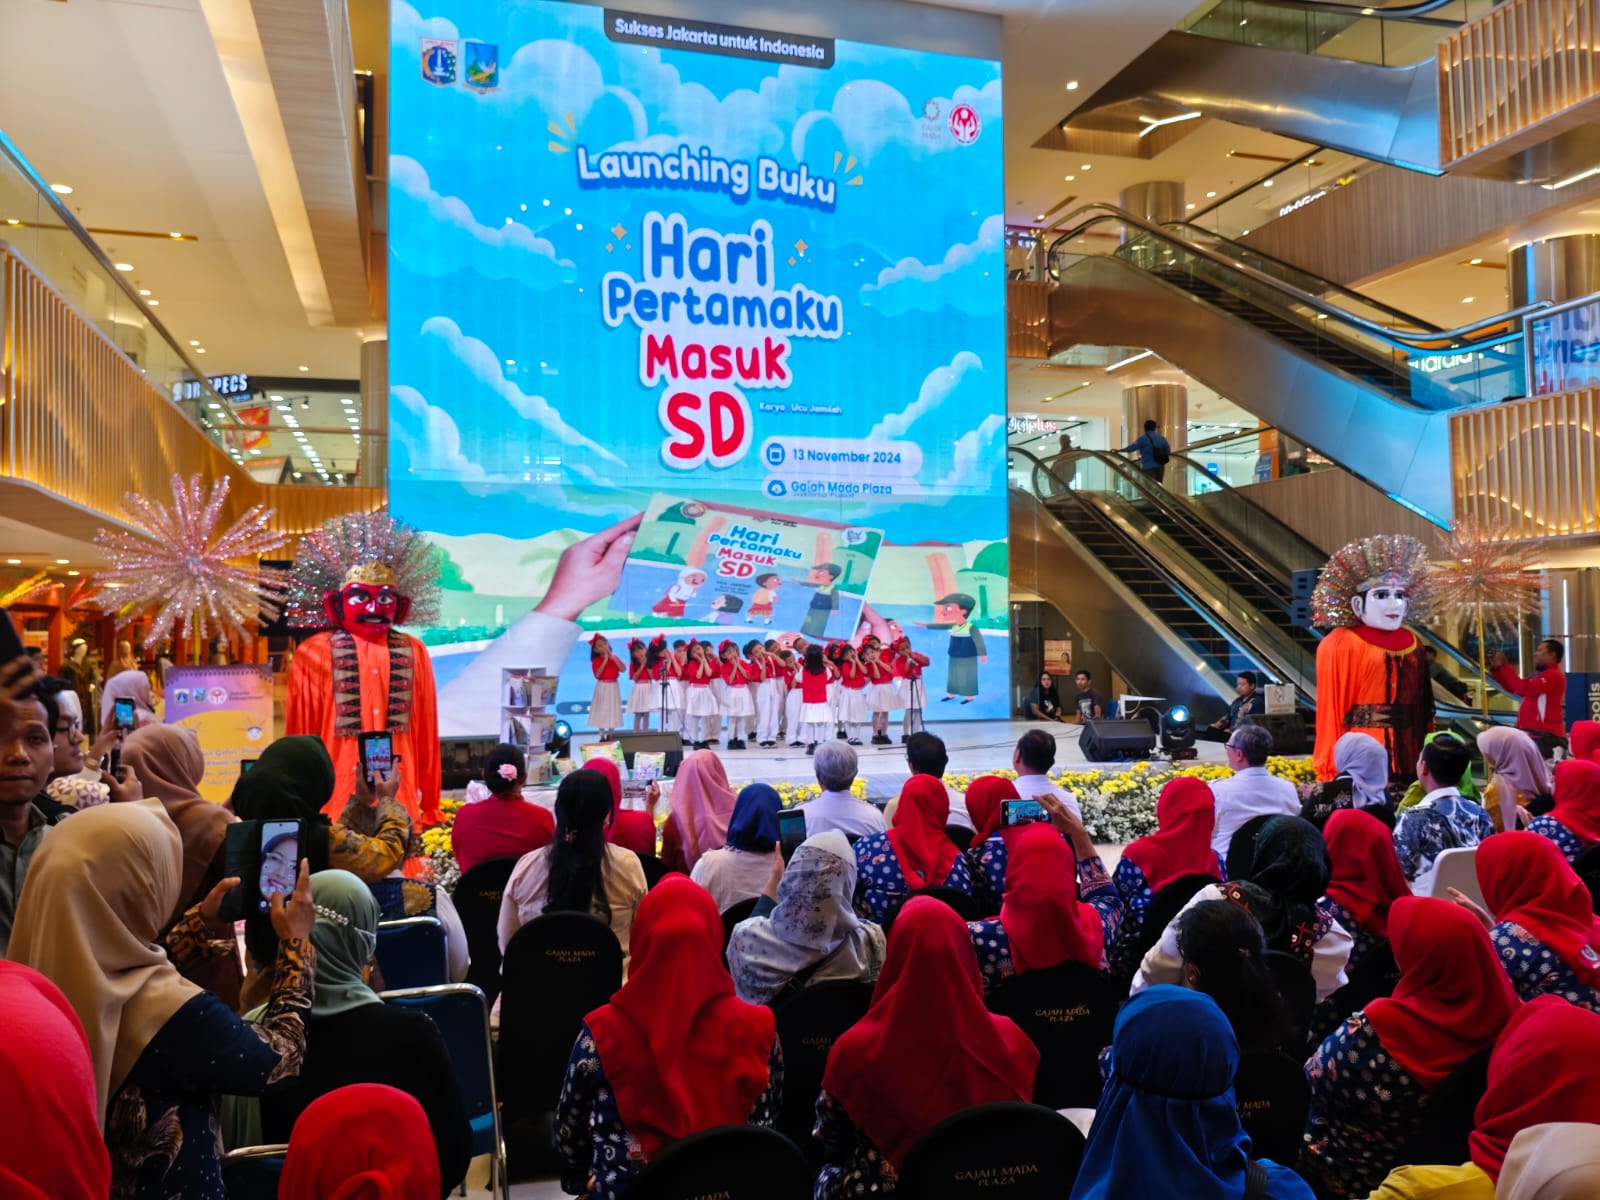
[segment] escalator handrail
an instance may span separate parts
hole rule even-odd
[[[1227,246],[1233,253],[1243,252],[1325,285],[1330,291],[1354,298],[1370,307],[1381,311],[1418,330],[1420,336],[1442,337],[1445,332],[1436,325],[1407,312],[1360,294],[1349,288],[1284,260],[1188,221],[1170,222],[1164,228],[1187,230],[1194,229]]]
[[[1255,0],[1267,5],[1298,10],[1310,10],[1371,19],[1395,19],[1402,20],[1425,16],[1458,1],[1456,0],[1421,0],[1415,3],[1386,6],[1380,4],[1340,3],[1335,0]],[[1429,24],[1448,24],[1458,27],[1463,22],[1450,22],[1440,21]]]
[[[1047,250],[1046,265],[1053,277],[1060,278],[1052,265],[1058,248],[1093,226],[1107,221],[1126,224],[1182,250],[1228,269],[1344,324],[1354,326],[1405,355],[1521,340],[1521,329],[1469,341],[1468,334],[1514,322],[1524,315],[1551,307],[1551,301],[1542,300],[1466,325],[1429,334],[1411,335],[1396,331],[1350,312],[1224,254],[1196,244],[1157,223],[1146,220],[1122,208],[1099,201],[1076,208],[1062,219],[1062,223],[1084,217],[1079,223],[1057,236]],[[1447,346],[1436,345],[1443,340],[1452,343]]]
[[[1220,544],[1216,530],[1205,523],[1194,511],[1159,484],[1153,482],[1127,460],[1116,454],[1083,448],[1075,448],[1062,457],[1095,459],[1100,462],[1184,527],[1187,532],[1223,558],[1242,556],[1248,560],[1255,573],[1252,578],[1286,615],[1291,610],[1291,601],[1287,594],[1280,596],[1270,585],[1273,578],[1271,566],[1260,559],[1251,547],[1239,544],[1230,539],[1226,545]],[[1026,457],[1068,491],[1074,491],[1054,468],[1019,446],[1009,452]],[[1282,585],[1286,592],[1290,581],[1284,580]]]

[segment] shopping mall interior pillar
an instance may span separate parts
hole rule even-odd
[[[1513,247],[1508,253],[1507,269],[1510,300],[1514,308],[1543,299],[1558,304],[1600,291],[1600,233],[1576,233],[1568,235],[1544,238]]]
[[[377,336],[363,342],[361,357],[361,403],[363,436],[359,458],[359,480],[363,486],[383,486],[387,484],[388,404],[388,340]]]
[[[1138,183],[1123,190],[1118,201],[1120,207],[1148,221],[1162,223],[1183,220],[1185,211],[1183,182],[1158,180]],[[1138,231],[1124,231],[1130,237]]]
[[[1181,449],[1187,444],[1187,388],[1182,384],[1154,383],[1125,388],[1123,392],[1123,439],[1120,445],[1128,445],[1141,434],[1146,420],[1154,420],[1174,451]]]
[[[1528,662],[1533,640],[1547,635],[1561,640],[1565,644],[1564,670],[1569,678],[1566,714],[1568,724],[1581,719],[1593,720],[1600,709],[1600,568],[1562,568],[1545,571],[1548,623],[1533,639],[1524,639],[1523,660]]]

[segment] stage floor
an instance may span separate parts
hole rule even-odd
[[[1011,767],[1015,743],[1028,729],[1043,729],[1057,737],[1056,770],[1095,767],[1110,771],[1128,769],[1129,763],[1089,764],[1079,749],[1079,725],[1018,720],[931,722],[927,730],[945,740],[951,774],[973,775]],[[724,762],[730,783],[758,782],[803,784],[816,782],[810,759],[803,748],[793,749],[786,745],[773,749],[726,750],[723,746],[713,747]],[[909,775],[897,726],[892,726],[893,746],[858,746],[859,777],[866,779],[869,799],[886,799],[896,796]],[[1200,762],[1225,762],[1222,744],[1201,742],[1196,744]],[[579,734],[577,744],[596,740],[592,734]]]

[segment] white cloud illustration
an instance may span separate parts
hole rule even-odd
[[[394,45],[410,46],[414,43],[420,56],[420,39],[424,37],[435,38],[459,39],[460,35],[455,24],[443,17],[423,18],[415,7],[403,0],[397,0],[392,9],[391,22],[391,40]]]
[[[937,409],[961,384],[969,370],[983,371],[983,365],[978,356],[970,351],[962,350],[949,363],[936,368],[925,377],[915,401],[902,411],[887,414],[875,425],[867,436],[869,440],[902,438],[918,420]]]
[[[1003,414],[992,414],[984,418],[977,428],[962,435],[956,442],[951,471],[939,481],[938,488],[966,491],[987,489],[994,473],[1004,458],[1004,448],[1001,442],[1006,422]]]
[[[462,453],[459,429],[448,412],[432,405],[414,388],[403,384],[391,387],[391,434],[405,449],[412,472],[461,480],[482,480],[488,478],[485,470]]]
[[[392,224],[398,228],[428,229],[428,236],[406,240],[427,252],[407,259],[406,267],[428,277],[444,276],[465,266],[487,279],[513,278],[538,290],[546,290],[576,279],[575,263],[559,257],[552,242],[514,220],[495,227],[481,223],[460,197],[442,195],[432,187],[426,169],[415,160],[401,155],[391,158],[391,204],[399,211],[408,203],[422,207],[427,214],[398,215]]]
[[[927,264],[909,256],[880,271],[876,282],[860,287],[861,301],[891,317],[914,311],[935,312],[949,306],[969,315],[983,315],[998,311],[1004,302],[1004,217],[997,214],[983,220],[975,242],[952,245],[939,263]]]
[[[422,337],[438,339],[478,382],[488,387],[502,398],[523,418],[534,422],[566,446],[585,448],[603,460],[620,467],[627,466],[622,459],[566,422],[558,410],[543,397],[526,393],[505,377],[500,358],[485,342],[464,334],[451,318],[436,315],[424,322],[420,330]],[[593,471],[569,460],[563,464],[586,478],[595,478]]]

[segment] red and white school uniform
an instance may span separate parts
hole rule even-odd
[[[723,714],[731,720],[740,720],[755,716],[755,708],[748,685],[753,677],[753,668],[739,657],[732,661],[723,663],[721,667],[721,675],[724,685]]]
[[[895,689],[893,671],[881,660],[863,666],[868,676],[867,699],[868,708],[873,714],[886,713],[899,707],[898,695]]]
[[[756,688],[756,737],[759,742],[772,742],[776,740],[783,711],[781,676],[781,667],[775,656],[767,655],[758,663],[752,664],[752,669],[757,672],[759,681]]]
[[[895,672],[903,681],[900,691],[901,705],[904,709],[903,723],[908,733],[914,718],[920,720],[926,705],[926,692],[922,677],[923,668],[930,662],[929,657],[913,650],[906,653],[897,654],[895,658]]]
[[[691,740],[698,742],[709,740],[710,734],[720,726],[720,711],[711,683],[720,677],[715,667],[702,662],[688,662],[683,671],[685,725]]]
[[[797,691],[801,698],[798,727],[803,740],[813,743],[830,739],[834,732],[833,707],[829,701],[830,676],[826,669],[820,674],[812,675],[801,666],[796,677]]]
[[[802,744],[802,712],[803,698],[800,675],[803,670],[803,664],[797,664],[783,676],[785,725],[791,746],[796,746]]]
[[[659,710],[662,706],[662,696],[655,672],[643,663],[630,663],[628,674],[631,686],[627,704],[628,713],[635,716],[646,716]],[[659,663],[655,670],[661,669]]]
[[[596,682],[590,705],[589,715],[592,726],[602,733],[612,733],[622,725],[622,707],[618,681],[622,670],[619,660],[611,654],[591,658],[591,668]]]
[[[839,712],[838,720],[848,726],[863,724],[869,719],[866,691],[869,680],[866,671],[857,663],[845,662],[841,667]]]

